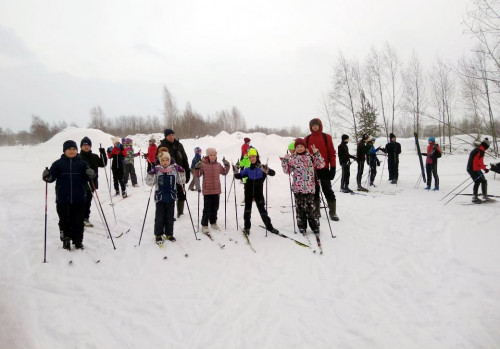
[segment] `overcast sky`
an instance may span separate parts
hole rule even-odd
[[[235,106],[241,111],[249,126],[282,127],[292,125],[306,126],[309,119],[321,115],[321,99],[329,91],[333,65],[340,49],[347,56],[364,60],[371,47],[381,48],[388,41],[405,62],[414,49],[423,63],[429,65],[439,56],[455,61],[474,46],[470,37],[464,34],[463,15],[467,6],[472,6],[470,0],[259,0],[250,1],[230,0],[211,1],[129,0],[57,0],[0,0],[0,127],[16,131],[29,129],[32,113],[49,122],[60,121],[75,122],[82,127],[88,126],[90,108],[99,105],[108,118],[123,115],[162,116],[162,87],[167,85],[181,111],[189,101],[193,109],[205,116]]]

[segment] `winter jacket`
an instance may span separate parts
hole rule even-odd
[[[241,158],[242,158],[247,155],[247,153],[250,147],[250,145],[246,143],[244,143],[241,148]]]
[[[367,142],[367,145],[369,148],[366,155],[367,163],[370,166],[379,166],[380,164],[380,162],[376,154],[380,147],[376,148],[374,147],[373,142]]]
[[[134,164],[134,157],[139,155],[139,153],[134,153],[134,150],[132,144],[126,144],[124,149],[125,153],[124,164]]]
[[[107,153],[109,159],[112,159],[112,169],[116,170],[117,169],[123,169],[124,159],[126,155],[127,155],[125,150],[124,149],[123,145],[119,144],[118,147],[114,146],[110,152],[108,150],[108,155]]]
[[[325,161],[325,170],[336,167],[336,153],[331,136],[329,134],[323,133],[323,127],[322,123],[320,119],[314,119],[318,121],[320,126],[318,131],[314,132],[313,133],[312,128],[310,128],[311,134],[305,137],[305,141],[308,149],[312,155],[312,145],[314,144],[319,151],[321,155]]]
[[[152,186],[155,182],[155,202],[171,203],[177,200],[177,191],[176,186],[185,184],[185,172],[183,168],[176,164],[170,164],[169,166],[165,167],[157,165],[152,172],[157,172],[153,174],[148,173],[146,180],[146,185]]]
[[[88,167],[89,167],[94,170],[95,176],[92,181],[93,181],[95,188],[98,189],[98,168],[101,167],[106,167],[107,163],[107,158],[103,150],[102,153],[101,151],[100,156],[93,154],[91,150],[87,152],[81,151],[80,154],[81,158],[87,163]]]
[[[421,155],[426,156],[426,164],[437,164],[437,159],[441,157],[442,153],[442,151],[438,144],[432,143],[430,143],[427,147],[427,153],[424,153]]]
[[[485,150],[483,146],[482,145],[472,150],[470,154],[467,165],[467,171],[470,172],[476,172],[481,170],[485,170],[486,168],[484,161]]]
[[[390,161],[398,160],[399,155],[401,152],[401,147],[400,143],[390,141],[392,142],[387,143],[385,148],[381,148],[381,150],[385,153],[387,153],[388,159]]]
[[[247,180],[244,187],[245,197],[263,197],[263,184],[265,180],[267,175],[261,169],[262,165],[260,163],[250,164],[250,167],[243,169],[241,172],[234,175],[235,179],[242,179],[247,178]],[[269,168],[268,175],[273,176],[275,175],[275,171]]]
[[[320,169],[325,166],[325,162],[319,151],[311,156],[308,151],[301,154],[296,153],[291,156],[289,160],[282,158],[281,161],[283,171],[288,174],[293,173],[292,178],[293,178],[292,189],[293,193],[302,193],[306,194],[311,193],[315,193],[315,168]]]
[[[176,138],[172,143],[164,139],[159,143],[158,149],[165,146],[168,150],[171,157],[171,162],[174,162],[180,166],[185,170],[186,178],[186,182],[189,182],[190,177],[189,164],[188,158],[183,146]]]
[[[146,158],[149,163],[154,164],[155,164],[157,149],[157,148],[156,144],[152,144],[148,146],[148,151],[146,155]]]
[[[370,149],[371,147],[371,145],[369,145],[362,140],[361,140],[357,143],[357,147],[356,156],[358,161],[363,161],[366,159],[366,155]]]
[[[81,156],[77,154],[74,158],[70,159],[63,154],[60,159],[56,160],[51,166],[50,171],[50,177],[48,182],[52,182],[56,181],[56,203],[61,204],[69,204],[84,203],[86,200],[86,189],[88,186],[89,179],[86,173],[88,166],[86,162],[82,160]]]
[[[339,161],[340,165],[344,165],[348,163],[349,161],[349,159],[356,159],[356,157],[349,154],[349,151],[348,146],[346,142],[341,142],[339,146],[338,147],[338,153]]]
[[[198,162],[200,162],[202,159],[201,155],[198,153],[196,153],[192,160],[190,169],[193,170]]]
[[[194,174],[196,177],[203,176],[202,194],[206,195],[221,194],[221,185],[219,177],[221,175],[227,175],[230,168],[229,164],[224,167],[216,161],[214,162],[210,162],[208,156],[202,159],[201,167],[198,171],[194,169]]]

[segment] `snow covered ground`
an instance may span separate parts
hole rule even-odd
[[[95,153],[99,145],[110,146],[110,136],[97,130],[68,128],[46,143],[31,147],[3,147],[0,156],[2,166],[0,192],[2,207],[0,214],[0,348],[7,348],[324,348],[500,348],[500,265],[499,204],[469,205],[470,196],[458,196],[445,207],[440,199],[468,177],[465,171],[468,152],[443,156],[439,165],[441,188],[439,192],[425,192],[423,183],[415,187],[420,172],[413,139],[400,139],[403,149],[400,162],[400,180],[397,186],[387,183],[387,165],[379,167],[378,183],[384,166],[382,182],[366,196],[339,193],[339,180],[334,185],[337,197],[339,222],[331,222],[333,239],[324,213],[321,221],[322,255],[275,235],[266,237],[255,206],[250,238],[256,253],[249,248],[236,228],[233,190],[226,207],[222,198],[219,213],[219,225],[228,229],[213,233],[217,241],[213,242],[200,234],[196,241],[189,215],[182,216],[175,224],[176,243],[167,243],[162,251],[153,242],[154,202],[150,204],[141,245],[138,244],[149,195],[149,188],[142,184],[141,167],[145,163],[135,160],[140,187],[127,189],[132,197],[115,203],[116,224],[110,203],[105,174],[101,168],[99,197],[114,236],[130,228],[130,232],[114,240],[115,250],[104,229],[94,203],[90,220],[97,226],[85,230],[85,251],[64,251],[59,240],[54,199],[54,184],[49,184],[47,263],[43,263],[45,184],[41,179],[42,170],[61,155],[63,141],[72,139],[79,143],[83,136],[90,136]],[[278,175],[269,179],[268,205],[273,224],[283,233],[305,242],[293,229],[288,178],[281,170],[278,157],[284,154],[291,139],[250,133],[252,143]],[[182,140],[188,156],[192,158],[194,146],[218,148],[219,159],[237,160],[244,135],[222,133],[216,137]],[[188,192],[188,200],[195,227],[198,213],[197,192]],[[500,179],[487,174],[490,194],[500,194]],[[148,135],[133,136],[136,150],[146,151]],[[242,227],[242,185],[237,182],[238,219]],[[353,167],[350,182],[356,182]],[[351,154],[355,152],[355,144],[350,143]],[[232,179],[227,177],[227,192]]]

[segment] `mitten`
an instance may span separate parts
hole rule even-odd
[[[335,178],[336,172],[336,167],[331,167],[329,170],[329,179],[332,180]]]
[[[47,182],[49,181],[51,176],[50,171],[47,167],[46,170],[45,168],[42,174],[42,179]]]
[[[99,150],[100,153],[104,155],[106,154],[106,152],[104,148],[100,147]]]
[[[111,153],[113,149],[113,148],[111,145],[107,150],[108,153]]]
[[[489,169],[485,169],[484,172],[487,173],[489,172]]]
[[[153,175],[155,175],[158,171],[159,170],[155,167],[152,167],[148,172],[148,174]]]
[[[91,179],[95,177],[95,171],[93,169],[89,168],[87,168],[86,171],[86,175]]]
[[[229,166],[229,163],[224,157],[222,161],[224,165],[225,166]]]
[[[200,169],[202,166],[202,162],[200,161],[198,162],[197,162],[194,168],[196,169]]]

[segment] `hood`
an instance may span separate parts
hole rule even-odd
[[[313,131],[312,132],[311,122],[313,121],[317,121],[319,124],[319,128],[318,132],[323,132],[323,126],[321,120],[319,118],[315,118],[311,120],[309,124],[309,129],[312,133]]]

